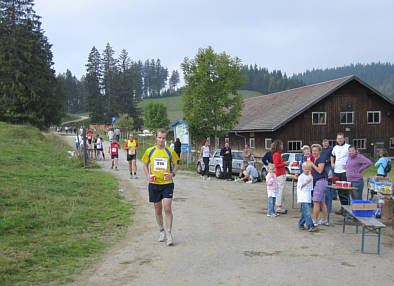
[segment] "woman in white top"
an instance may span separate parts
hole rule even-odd
[[[103,141],[101,137],[97,136],[96,144],[97,148],[97,156],[100,160],[101,158],[99,157],[101,152],[103,159],[104,160],[105,160],[105,156],[103,150]]]
[[[203,179],[205,174],[206,174],[209,181],[209,157],[211,157],[209,145],[207,140],[205,140],[203,145],[200,150],[199,162],[200,161],[201,163],[201,158],[204,165],[204,169],[201,175],[201,176]]]

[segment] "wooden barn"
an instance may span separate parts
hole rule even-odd
[[[244,100],[244,108],[238,124],[234,129],[229,132],[227,138],[220,138],[220,146],[227,140],[233,149],[243,149],[244,143],[248,142],[255,151],[256,157],[262,157],[270,148],[271,142],[276,139],[281,139],[284,143],[285,152],[301,152],[301,147],[305,144],[321,143],[322,139],[329,139],[331,145],[335,144],[336,134],[340,131],[344,133],[347,141],[357,146],[364,153],[368,152],[372,155],[377,153],[380,148],[385,148],[389,151],[390,156],[394,156],[394,102],[372,87],[355,76],[346,77],[307,86],[270,94]]]

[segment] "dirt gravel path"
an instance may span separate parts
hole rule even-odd
[[[289,209],[289,213],[276,218],[266,217],[267,200],[265,185],[261,183],[252,185],[219,180],[203,181],[196,175],[189,172],[179,172],[176,177],[173,207],[174,215],[173,231],[175,242],[173,248],[157,242],[158,234],[152,205],[148,202],[147,183],[139,161],[138,179],[129,179],[125,152],[121,150],[120,161],[120,171],[110,170],[110,160],[98,162],[105,172],[111,172],[118,178],[126,199],[132,202],[135,208],[132,225],[128,230],[125,238],[107,251],[100,261],[78,277],[72,285],[108,285],[112,286],[129,285],[318,285],[392,285],[394,278],[394,242],[392,228],[387,228],[382,239],[382,255],[360,254],[361,234],[343,234],[341,226],[321,227],[319,233],[310,233],[298,230],[297,225],[299,210],[290,208],[291,190],[289,183],[287,189],[287,200],[285,206]],[[367,250],[375,250],[377,240],[373,237],[367,237]],[[340,216],[333,215],[333,220],[340,221]],[[339,203],[334,201],[336,209]]]

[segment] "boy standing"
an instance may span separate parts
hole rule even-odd
[[[298,177],[297,188],[297,201],[301,206],[301,217],[299,221],[299,228],[302,230],[308,229],[310,232],[314,232],[318,230],[318,228],[314,226],[311,216],[311,212],[310,208],[311,202],[311,193],[313,189],[313,179],[311,173],[311,165],[308,161],[302,164],[303,173]],[[305,229],[305,222],[307,227]]]

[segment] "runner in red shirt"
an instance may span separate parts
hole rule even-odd
[[[93,131],[92,130],[88,130],[86,133],[87,139],[90,145],[92,143]]]
[[[111,143],[109,148],[109,152],[111,155],[112,164],[111,169],[113,169],[115,162],[115,170],[118,170],[118,159],[119,149],[121,148],[119,143],[117,142],[116,138],[113,138],[113,142]]]

